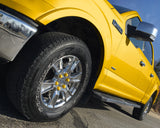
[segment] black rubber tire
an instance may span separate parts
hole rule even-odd
[[[92,66],[91,56],[89,50],[83,41],[73,36],[67,34],[54,32],[49,32],[40,35],[29,42],[10,65],[9,70],[7,81],[7,89],[8,95],[10,99],[14,105],[28,120],[37,121],[44,121],[57,119],[69,111],[79,100],[86,88],[91,72],[91,64]],[[82,64],[82,71],[83,71],[81,80],[80,85],[73,97],[66,103],[62,107],[50,109],[44,106],[44,105],[40,99],[40,80],[44,73],[47,69],[49,64],[64,55],[73,55],[79,58]]]
[[[135,108],[133,109],[133,113],[132,114],[135,119],[140,120],[144,120],[147,114],[148,112],[149,114],[150,108],[151,110],[152,104],[153,102],[152,97],[151,97],[148,102],[144,105],[141,105],[141,108]],[[145,114],[145,110],[147,106],[148,106],[147,113],[146,112]]]

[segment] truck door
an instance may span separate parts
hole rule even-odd
[[[115,55],[113,55],[112,60],[111,66],[112,66],[110,70],[118,77],[114,80],[118,81],[116,82],[113,83],[112,88],[115,92],[119,92],[119,96],[132,100],[139,101],[143,98],[145,92],[151,82],[150,83],[151,77],[150,78],[152,71],[150,62],[148,60],[143,52],[145,43],[144,41],[137,40],[134,38],[128,38],[126,34],[123,37],[123,39]],[[126,23],[126,32],[128,24],[133,26],[137,27],[140,22],[139,18],[137,17],[133,17],[135,18],[128,19]],[[114,85],[114,83],[115,83],[117,84]]]

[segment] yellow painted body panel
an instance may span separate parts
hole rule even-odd
[[[48,3],[42,0],[22,0],[24,1],[20,0],[1,0],[0,3],[1,4],[5,5],[25,15],[29,17],[34,20],[36,20],[36,18],[48,12],[48,11],[53,9],[53,6],[52,6]]]
[[[136,11],[132,11],[121,14],[119,14],[117,10],[106,0],[22,0],[1,0],[0,4],[7,6],[25,15],[34,20],[46,25],[58,19],[65,17],[73,16],[78,17],[85,19],[94,25],[100,33],[103,40],[104,46],[104,60],[101,72],[94,87],[94,89],[107,93],[109,93],[120,97],[139,102],[146,103],[150,97],[156,90],[158,91],[159,80],[153,69],[153,65],[150,65],[148,61],[140,50],[136,49],[126,36],[125,32],[126,22],[129,18],[140,17]],[[121,35],[112,23],[114,19],[122,29],[123,33]],[[147,65],[147,66],[142,73],[142,67],[139,66],[139,63],[142,59]],[[153,73],[155,77],[153,81],[149,77],[150,73]],[[117,68],[114,71],[112,67]]]

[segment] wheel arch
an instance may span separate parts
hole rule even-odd
[[[107,56],[104,58],[108,58],[109,59],[111,55],[111,48],[112,40],[111,27],[109,21],[99,9],[100,8],[93,8],[98,10],[96,11],[92,11],[84,10],[84,8],[77,8],[69,7],[67,8],[58,8],[51,11],[37,18],[36,21],[37,21],[42,24],[46,26],[49,26],[47,25],[51,24],[56,21],[61,21],[59,20],[69,18],[71,17],[80,19],[86,21],[86,23],[90,24],[91,27],[95,29],[100,36],[102,40],[104,48],[104,56]]]
[[[158,95],[158,91],[156,90],[152,95],[151,97],[153,98],[153,104],[154,104]]]
[[[90,51],[92,59],[92,74],[90,82],[91,82],[90,85],[87,90],[91,91],[92,90],[99,75],[101,71],[104,61],[105,48],[102,35],[101,34],[97,28],[89,21],[81,17],[73,16],[69,16],[67,17],[63,17],[51,22],[45,26],[44,25],[45,29],[46,30],[41,32],[52,31],[53,31],[65,33],[75,36],[84,41]],[[42,29],[44,30],[44,28]]]

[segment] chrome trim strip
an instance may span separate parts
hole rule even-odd
[[[0,9],[0,57],[5,59],[9,61],[11,61],[15,58],[18,53],[29,39],[37,32],[37,28],[33,26],[30,25],[24,21]]]

